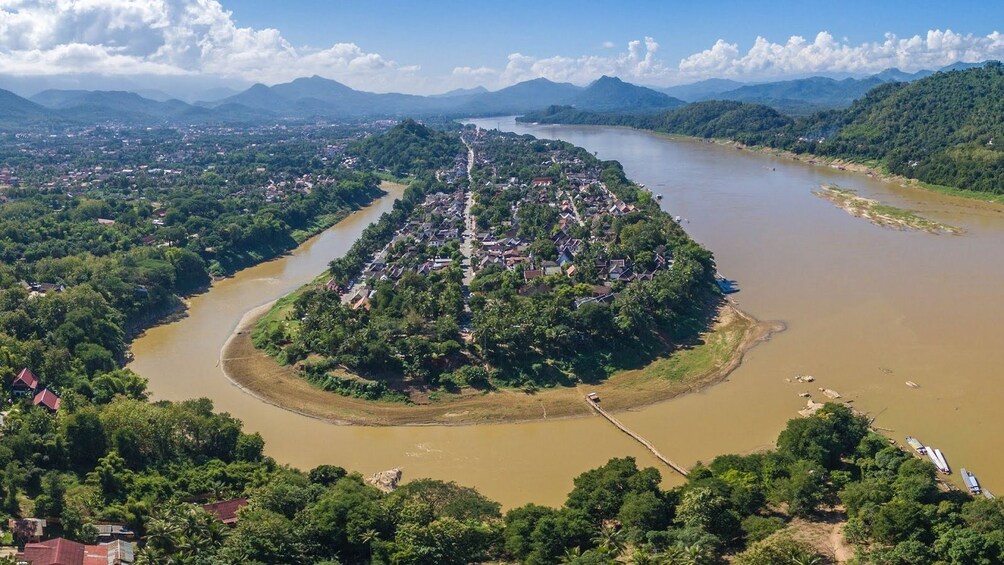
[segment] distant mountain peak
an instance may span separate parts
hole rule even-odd
[[[489,92],[485,87],[480,85],[472,88],[458,88],[443,93],[431,95],[432,98],[452,98],[460,96],[468,96],[486,93]]]
[[[614,76],[603,75],[594,81],[593,81],[592,85],[603,84],[609,83],[610,84],[627,84],[622,80],[618,77]]]
[[[662,92],[625,82],[617,77],[603,75],[588,86],[572,101],[577,108],[604,111],[640,111],[658,109],[666,109],[681,106],[685,103]]]

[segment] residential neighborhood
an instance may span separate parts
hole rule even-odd
[[[422,275],[456,266],[470,269],[474,276],[488,268],[520,272],[526,285],[523,291],[532,293],[546,276],[561,275],[577,280],[594,279],[592,296],[579,298],[575,306],[591,301],[610,302],[620,287],[637,280],[651,280],[657,270],[672,267],[672,252],[663,245],[643,264],[638,264],[630,257],[613,257],[603,253],[583,266],[581,252],[588,247],[608,247],[614,236],[612,221],[637,211],[636,205],[624,202],[602,182],[600,166],[587,166],[579,156],[557,149],[547,152],[540,165],[555,173],[523,179],[500,175],[498,144],[517,144],[521,141],[486,130],[471,130],[462,135],[471,155],[458,155],[452,167],[438,171],[435,176],[456,190],[429,194],[404,225],[397,230],[390,242],[374,255],[345,291],[331,280],[327,288],[341,292],[343,303],[354,309],[368,308],[378,281],[398,281],[407,271]],[[534,253],[532,243],[546,237],[556,250],[552,257]],[[472,157],[470,174],[484,183],[468,188],[468,159]],[[460,251],[466,244],[471,250],[469,259]],[[498,202],[507,203],[500,217]]]

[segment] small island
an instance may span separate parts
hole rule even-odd
[[[712,254],[692,240],[648,192],[626,178],[619,162],[601,160],[571,144],[470,127],[439,132],[408,120],[384,134],[360,141],[348,149],[360,167],[411,177],[410,185],[391,213],[369,228],[345,256],[332,261],[328,274],[275,304],[269,311],[252,313],[223,351],[224,368],[234,381],[268,402],[333,421],[371,424],[469,423],[589,414],[582,391],[600,391],[608,408],[626,408],[662,400],[724,378],[741,361],[741,353],[780,327],[755,321],[725,302],[715,280],[716,270]]]
[[[854,216],[866,219],[874,224],[892,229],[924,231],[935,234],[950,234],[957,235],[962,233],[959,228],[934,221],[920,216],[910,211],[881,203],[875,200],[859,196],[855,191],[838,187],[833,185],[824,185],[817,191],[813,191],[815,195],[825,199]]]

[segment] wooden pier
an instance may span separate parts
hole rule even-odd
[[[600,407],[598,404],[599,398],[594,394],[586,395],[586,402],[599,414],[620,430],[644,446],[658,459],[676,472],[685,477],[690,473],[683,467],[670,460],[659,452],[654,445],[644,438],[631,430],[618,420]]]

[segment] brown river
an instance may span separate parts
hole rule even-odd
[[[836,390],[854,407],[876,417],[875,425],[900,441],[908,434],[941,449],[955,472],[964,465],[988,488],[1004,491],[1004,390],[998,383],[1004,376],[1004,207],[908,189],[859,174],[694,141],[676,140],[622,128],[523,125],[491,118],[478,124],[565,140],[623,164],[629,177],[663,196],[662,204],[672,215],[681,215],[688,233],[715,253],[720,270],[742,288],[734,297],[739,306],[759,319],[784,321],[789,329],[753,350],[726,382],[680,398],[617,416],[674,461],[687,465],[727,452],[743,453],[769,447],[782,427],[806,402],[797,394],[806,390],[822,401],[819,386]],[[368,474],[398,466],[408,479],[431,477],[471,485],[508,507],[530,502],[560,505],[577,474],[617,456],[634,455],[642,465],[661,466],[650,453],[599,417],[466,427],[357,427],[333,425],[265,404],[230,383],[219,368],[220,349],[245,312],[293,290],[321,273],[332,258],[346,251],[365,226],[391,207],[393,194],[362,210],[287,256],[243,271],[191,300],[186,318],[151,329],[133,343],[131,368],[149,379],[153,398],[176,400],[205,396],[265,437],[268,455],[304,470],[326,462]],[[889,230],[852,216],[811,193],[827,182],[966,230],[961,236]],[[798,374],[815,375],[811,385],[785,382]],[[662,466],[667,486],[681,479]]]

